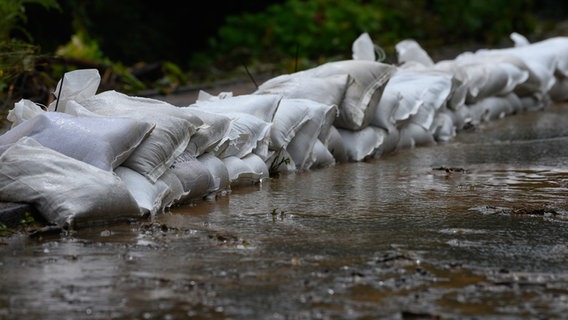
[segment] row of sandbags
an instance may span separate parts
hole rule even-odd
[[[566,100],[566,76],[568,72],[568,38],[555,38],[532,44],[518,34],[513,35],[515,47],[464,53],[454,59],[435,63],[414,40],[405,40],[396,45],[399,65],[384,64],[375,58],[377,47],[366,33],[353,42],[353,59],[326,63],[314,68],[273,78],[265,82],[252,94],[234,96],[228,92],[214,96],[202,91],[195,103],[179,107],[157,99],[131,96],[114,91],[97,92],[101,77],[94,68],[67,72],[59,82],[54,93],[57,99],[45,108],[25,99],[17,102],[7,115],[13,126],[0,137],[0,201],[32,203],[49,222],[66,227],[73,227],[155,215],[172,206],[200,199],[213,199],[240,185],[258,183],[276,173],[287,173],[317,169],[338,163],[376,158],[394,150],[450,140],[458,132],[466,127],[522,111],[540,109],[552,102]]]

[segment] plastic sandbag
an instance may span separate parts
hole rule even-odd
[[[170,171],[178,177],[187,195],[185,196],[185,200],[190,201],[200,199],[207,195],[210,191],[210,187],[213,183],[213,178],[206,165],[199,161],[189,153],[185,152],[176,159],[170,168]]]
[[[226,166],[221,159],[220,159],[211,152],[207,152],[199,156],[197,159],[199,161],[206,166],[210,173],[212,178],[211,184],[208,189],[209,193],[217,194],[220,193],[222,194],[228,192],[230,189],[230,183],[228,170]]]
[[[169,168],[161,176],[157,181],[158,182],[160,181],[166,184],[170,188],[170,192],[166,196],[163,201],[163,209],[169,208],[178,204],[184,203],[188,200],[189,192],[190,191],[186,191],[181,181],[177,175]]]
[[[348,161],[347,153],[342,139],[340,134],[338,130],[335,126],[331,126],[328,135],[324,138],[317,138],[320,140],[333,156],[337,163],[343,163]]]
[[[130,218],[137,218],[142,214],[136,201],[131,194],[126,185],[118,176],[111,172],[103,170],[66,156],[43,146],[32,138],[24,137],[7,149],[0,157],[0,201],[30,203],[35,206],[44,218],[49,222],[67,228],[76,228],[88,225],[103,224],[124,220]]]
[[[381,98],[384,88],[397,68],[391,65],[378,62],[361,60],[345,60],[343,61],[329,62],[314,68],[304,71],[306,76],[315,77],[326,77],[334,75],[349,75],[349,79],[344,98],[338,106],[339,110],[339,114],[334,123],[335,127],[353,130],[358,130],[363,128],[369,124],[374,111],[374,108]]]
[[[165,204],[163,203],[171,191],[169,186],[162,181],[159,180],[154,183],[152,183],[141,174],[127,167],[119,166],[114,171],[126,185],[128,189],[136,201],[143,215],[153,218],[159,213],[163,212]]]
[[[369,34],[367,33],[363,33],[352,43],[352,58],[355,60],[359,60],[376,61],[375,50],[375,46]]]
[[[296,131],[294,136],[287,145],[286,150],[290,155],[298,170],[308,170],[313,162],[312,150],[314,145],[318,139],[320,135],[327,136],[331,126],[338,114],[336,105],[325,105],[318,102],[306,99],[284,99],[281,103],[281,108],[284,109],[289,105],[304,105],[308,111],[307,120]]]
[[[366,159],[375,157],[375,153],[380,150],[386,136],[386,132],[384,129],[372,126],[368,126],[363,129],[355,131],[338,128],[340,134],[345,147],[347,156],[349,161],[358,162]]]
[[[68,101],[74,100],[79,102],[95,95],[100,84],[101,78],[97,69],[78,69],[80,70],[75,70],[65,73],[58,83],[54,93],[56,99],[49,105],[48,110],[51,111],[66,112],[66,106]]]
[[[384,90],[382,99],[376,106],[372,120],[371,125],[379,127],[391,132],[403,123],[407,121],[412,121],[422,126],[427,129],[429,129],[438,110],[444,106],[448,100],[452,91],[452,76],[447,73],[423,68],[419,69],[410,69],[400,68],[391,78]]]
[[[12,123],[11,128],[13,128],[25,121],[32,118],[37,115],[45,112],[40,105],[35,103],[30,100],[25,99],[21,99],[21,100],[15,103],[13,109],[10,109],[6,118]]]
[[[310,167],[313,168],[322,168],[334,166],[336,162],[333,155],[321,141],[317,139],[313,147],[312,153],[313,161]]]
[[[436,142],[433,133],[429,130],[413,122],[409,122],[400,128],[399,127],[400,136],[398,144],[397,149],[413,148],[417,146],[435,144]]]
[[[235,156],[231,156],[220,159],[225,165],[228,171],[230,183],[231,187],[235,187],[245,185],[249,185],[258,183],[264,177],[266,173],[260,170],[256,170],[247,164],[247,162]]]
[[[213,99],[203,101],[199,100],[188,107],[194,107],[205,111],[222,114],[231,112],[244,113],[252,115],[266,122],[271,122],[283,96],[274,94],[260,95],[249,94],[251,95],[243,95],[225,98],[226,99]]]
[[[123,164],[128,167],[142,174],[153,183],[169,168],[173,162],[187,147],[191,137],[203,123],[200,118],[177,107],[165,102],[153,99],[140,97],[133,97],[114,91],[106,91],[80,102],[86,109],[97,114],[111,116],[122,116],[141,121],[152,121],[156,125],[151,134],[146,138]]]
[[[468,89],[466,99],[466,103],[470,104],[487,97],[498,95],[504,95],[514,91],[519,87],[528,81],[530,74],[528,68],[521,62],[516,62],[514,56],[509,57],[511,62],[508,62],[506,58],[502,56],[486,57],[469,53],[463,53],[456,58],[452,63],[462,70],[463,80],[467,85]]]
[[[397,55],[397,59],[399,64],[418,63],[424,66],[429,67],[433,66],[434,62],[425,50],[414,40],[410,39],[406,39],[401,41],[395,45]]]
[[[278,94],[288,99],[307,99],[328,105],[340,105],[344,98],[347,87],[349,83],[349,74],[339,74],[322,77],[312,77],[302,71],[291,74],[281,75],[268,80],[259,86],[257,90],[253,94]]]
[[[231,156],[235,156],[241,158],[252,152],[259,144],[262,145],[262,141],[268,140],[270,136],[269,134],[272,123],[271,122],[267,122],[255,116],[245,113],[232,112],[222,114],[231,118],[231,121],[229,129],[218,145],[215,146],[212,151],[220,158]]]
[[[44,146],[59,152],[65,155],[92,165],[104,170],[111,171],[125,161],[150,133],[155,126],[151,123],[123,117],[88,117],[74,116],[69,114],[56,112],[42,112],[24,122],[0,136],[0,145],[14,143],[24,136],[31,137]]]
[[[214,148],[225,136],[230,128],[231,118],[220,113],[207,112],[198,108],[186,107],[182,107],[181,110],[192,114],[198,116],[204,123],[191,138],[185,151],[196,157]]]

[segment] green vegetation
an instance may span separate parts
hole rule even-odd
[[[269,170],[269,177],[272,178],[279,178],[280,176],[280,166],[284,164],[288,165],[289,164],[291,163],[290,159],[286,157],[280,156],[283,150],[282,148],[277,151],[273,160],[270,165]]]

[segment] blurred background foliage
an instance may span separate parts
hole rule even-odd
[[[283,0],[211,1],[181,7],[179,2],[170,0],[154,1],[126,0],[117,1],[97,0],[1,0],[0,6],[0,100],[4,111],[22,97],[43,104],[49,103],[56,84],[64,72],[81,68],[98,68],[102,78],[100,90],[112,89],[130,94],[140,94],[149,90],[168,94],[180,87],[201,84],[236,77],[246,77],[245,69],[253,74],[278,75],[312,67],[328,61],[351,58],[351,43],[364,31],[387,53],[386,63],[395,63],[394,44],[408,37],[417,40],[434,59],[452,58],[451,54],[481,47],[500,47],[513,45],[508,37],[511,32],[519,32],[534,41],[561,34],[568,7],[568,2],[561,0]]]

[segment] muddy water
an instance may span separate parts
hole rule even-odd
[[[563,318],[568,312],[568,218],[566,198],[568,191],[568,105],[539,112],[516,115],[487,124],[474,132],[462,132],[451,143],[400,151],[377,160],[346,164],[264,181],[259,185],[242,187],[216,200],[172,209],[154,221],[80,230],[70,234],[44,235],[35,239],[21,234],[4,240],[0,248],[0,319],[416,319],[512,319]]]

